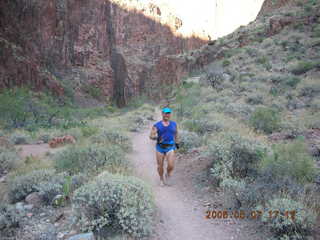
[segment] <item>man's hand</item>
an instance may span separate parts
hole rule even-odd
[[[149,138],[152,140],[157,140],[157,128],[153,126],[151,130]]]

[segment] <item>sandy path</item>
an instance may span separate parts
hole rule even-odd
[[[179,171],[175,171],[176,177],[173,178],[174,182],[174,186],[159,187],[159,177],[156,168],[155,148],[154,147],[155,143],[148,138],[151,125],[141,133],[135,134],[133,138],[133,152],[129,157],[135,165],[137,175],[152,185],[158,212],[155,234],[151,239],[154,240],[193,240],[198,239],[205,240],[220,239],[218,240],[234,239],[234,232],[229,230],[226,226],[218,224],[210,220],[205,219],[205,209],[197,200],[196,196],[191,196],[187,189],[181,188],[178,187],[180,178],[178,177]],[[176,162],[176,168],[180,168],[178,162]]]
[[[49,144],[43,143],[45,144],[32,144],[20,145],[16,145],[16,148],[19,152],[19,154],[23,159],[29,156],[32,157],[30,156],[41,158],[43,158],[49,153],[53,154],[64,149],[66,145],[58,148],[50,148]]]

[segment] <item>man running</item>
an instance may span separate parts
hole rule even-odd
[[[156,156],[158,168],[158,172],[160,177],[160,186],[171,185],[171,181],[170,181],[174,167],[175,154],[174,150],[179,149],[178,135],[177,126],[176,122],[170,120],[172,110],[169,108],[162,108],[162,120],[154,124],[151,130],[150,139],[157,140],[156,149]],[[165,175],[165,181],[163,175],[164,171],[163,167],[165,157],[167,160],[167,172]]]

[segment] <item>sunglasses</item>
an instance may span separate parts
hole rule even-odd
[[[169,112],[162,112],[165,114],[172,114]]]

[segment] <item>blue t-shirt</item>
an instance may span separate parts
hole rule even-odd
[[[157,128],[158,140],[159,143],[168,144],[173,144],[175,143],[174,139],[177,129],[176,122],[169,120],[169,124],[168,126],[164,126],[162,123],[162,121],[160,121],[154,124],[153,126]]]

